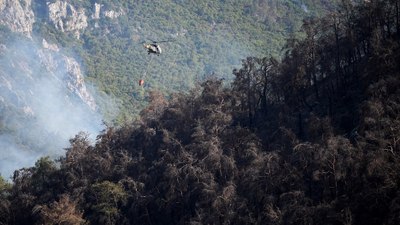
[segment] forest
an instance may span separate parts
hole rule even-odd
[[[272,55],[280,59],[287,35],[300,35],[299,29],[304,17],[313,17],[324,14],[334,8],[337,1],[311,0],[257,0],[252,1],[246,0],[205,0],[201,2],[190,0],[163,0],[143,1],[134,0],[92,1],[67,0],[77,8],[82,6],[87,12],[91,12],[94,3],[102,4],[102,10],[111,10],[124,12],[120,17],[113,19],[108,18],[88,19],[88,27],[77,41],[71,33],[58,31],[47,21],[46,6],[42,1],[33,1],[34,13],[39,17],[34,25],[34,34],[39,37],[45,37],[50,43],[57,43],[73,55],[78,55],[85,67],[86,82],[91,83],[101,91],[101,95],[106,95],[117,99],[118,114],[116,118],[98,101],[107,123],[120,125],[138,118],[138,114],[148,103],[148,92],[136,85],[139,79],[144,79],[146,89],[158,89],[165,95],[177,92],[186,92],[193,88],[195,83],[203,81],[203,77],[212,73],[231,81],[233,68],[238,68],[241,64],[240,60],[248,56],[262,57]],[[148,56],[143,48],[143,44],[153,41],[171,41],[160,44],[164,53],[159,57]]]
[[[400,25],[399,0],[370,0],[357,4],[343,0],[338,10],[320,18],[304,19],[302,27],[304,37],[292,37],[287,40],[282,58],[270,57],[248,57],[242,61],[241,68],[233,71],[234,79],[230,86],[226,86],[223,79],[211,76],[185,93],[176,93],[166,97],[162,92],[153,90],[149,94],[149,103],[141,112],[138,120],[120,127],[108,126],[92,144],[86,133],[80,133],[70,140],[70,146],[65,149],[65,155],[56,160],[44,157],[37,161],[35,166],[15,171],[11,182],[0,178],[0,224],[14,225],[31,224],[268,224],[276,225],[293,224],[361,225],[368,224],[400,225]]]

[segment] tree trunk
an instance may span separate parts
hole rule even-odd
[[[336,49],[335,66],[335,72],[336,78],[335,76],[337,89],[339,87],[340,79],[340,70],[341,72],[340,65],[340,52],[339,35],[339,29],[338,31],[339,22],[335,21],[337,20],[335,16],[334,21],[334,26],[335,44]]]
[[[396,24],[397,38],[400,38],[400,32],[399,17],[399,4],[397,0],[395,5],[396,11]]]
[[[247,75],[247,81],[248,79],[247,86],[247,96],[248,108],[248,112],[249,126],[252,127],[253,125],[253,115],[252,111],[251,94],[251,77],[250,72],[251,74],[250,70]]]

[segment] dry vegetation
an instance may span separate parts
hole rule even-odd
[[[305,21],[304,26],[307,35],[304,40],[288,40],[286,57],[280,62],[271,58],[246,58],[240,70],[234,71],[235,79],[231,88],[223,88],[221,80],[212,79],[205,82],[197,89],[188,94],[177,95],[167,101],[160,93],[152,92],[149,106],[141,112],[141,121],[122,128],[109,128],[100,135],[95,145],[91,146],[85,134],[76,135],[64,156],[56,163],[47,158],[40,159],[34,167],[16,171],[11,185],[0,181],[0,224],[265,224],[329,224],[333,225],[400,224],[400,197],[399,192],[400,168],[400,109],[399,0],[387,1],[375,1],[356,7],[345,3],[339,12],[319,20]]]

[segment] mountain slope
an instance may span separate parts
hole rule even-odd
[[[73,22],[70,15],[55,19],[56,23],[35,23],[35,31],[44,37],[56,31],[54,40],[75,49],[84,61],[87,78],[107,94],[122,99],[121,114],[117,121],[121,122],[134,116],[143,108],[147,89],[158,89],[166,93],[189,90],[201,78],[211,74],[231,80],[233,68],[240,66],[240,61],[249,55],[263,56],[270,54],[279,57],[287,35],[298,30],[303,18],[320,14],[333,7],[321,1],[256,1],[250,2],[241,0],[229,1],[184,1],[159,0],[151,2],[135,1],[99,1],[95,4],[83,3],[79,1],[68,1],[75,12],[82,12],[86,15],[87,27],[79,29],[83,25],[78,21]],[[173,42],[161,43],[164,53],[158,58],[146,54],[143,42],[173,40]],[[65,24],[63,30],[67,33],[61,34],[57,33],[60,29],[55,30],[63,19],[71,24],[80,24],[67,29]],[[48,12],[47,5],[35,6],[37,12]],[[145,90],[136,85],[139,79],[145,79]],[[80,40],[73,39],[78,30]],[[47,17],[43,16],[45,22]]]
[[[89,132],[94,135],[101,130],[101,120],[97,111],[98,107],[94,99],[94,92],[89,92],[85,82],[80,65],[74,56],[66,52],[56,44],[47,43],[46,39],[35,36],[32,32],[35,19],[30,0],[22,1],[2,1],[0,5],[0,105],[0,145],[1,149],[0,164],[0,173],[9,178],[15,169],[22,166],[30,166],[40,157],[44,154],[56,157],[63,153],[63,149],[67,146],[69,138],[81,131]]]
[[[16,171],[12,186],[0,178],[0,223],[13,225],[31,223],[56,224],[62,221],[68,224],[86,223],[95,224],[268,224],[283,225],[287,224],[330,225],[399,224],[400,189],[400,147],[398,143],[400,135],[400,27],[397,23],[380,23],[400,18],[398,6],[382,1],[378,4],[346,5],[344,10],[318,20],[308,20],[304,25],[306,36],[301,40],[290,40],[287,51],[281,61],[271,58],[247,57],[240,69],[234,71],[235,78],[232,87],[224,87],[221,79],[209,79],[201,84],[201,88],[166,99],[159,90],[149,93],[149,104],[141,113],[141,121],[118,128],[112,126],[103,132],[92,145],[86,134],[80,134],[72,139],[64,157],[57,161],[59,166],[48,158],[42,158],[32,167]]]
[[[102,126],[102,121],[108,124],[119,125],[139,118],[139,113],[146,105],[150,97],[148,91],[159,90],[168,96],[179,91],[187,91],[210,75],[226,79],[228,83],[233,79],[232,70],[240,66],[241,60],[249,55],[262,56],[270,54],[279,58],[287,35],[298,30],[303,18],[322,14],[333,6],[320,1],[246,1],[242,0],[226,1],[174,1],[170,0],[144,1],[100,1],[56,0],[45,1],[33,0],[5,0],[0,2],[0,91],[1,95],[0,102],[1,115],[0,122],[0,133],[2,148],[8,149],[1,159],[1,172],[8,177],[16,167],[11,164],[19,164],[23,158],[27,158],[26,162],[31,164],[41,154],[56,156],[60,154],[68,139],[80,131],[87,131],[94,137]],[[173,40],[162,44],[163,54],[158,57],[146,53],[142,43],[152,40]],[[141,87],[137,85],[139,79],[145,79],[145,86]]]

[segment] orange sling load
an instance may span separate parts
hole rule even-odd
[[[144,81],[145,80],[141,79],[139,81],[139,86],[143,86],[144,85]]]

